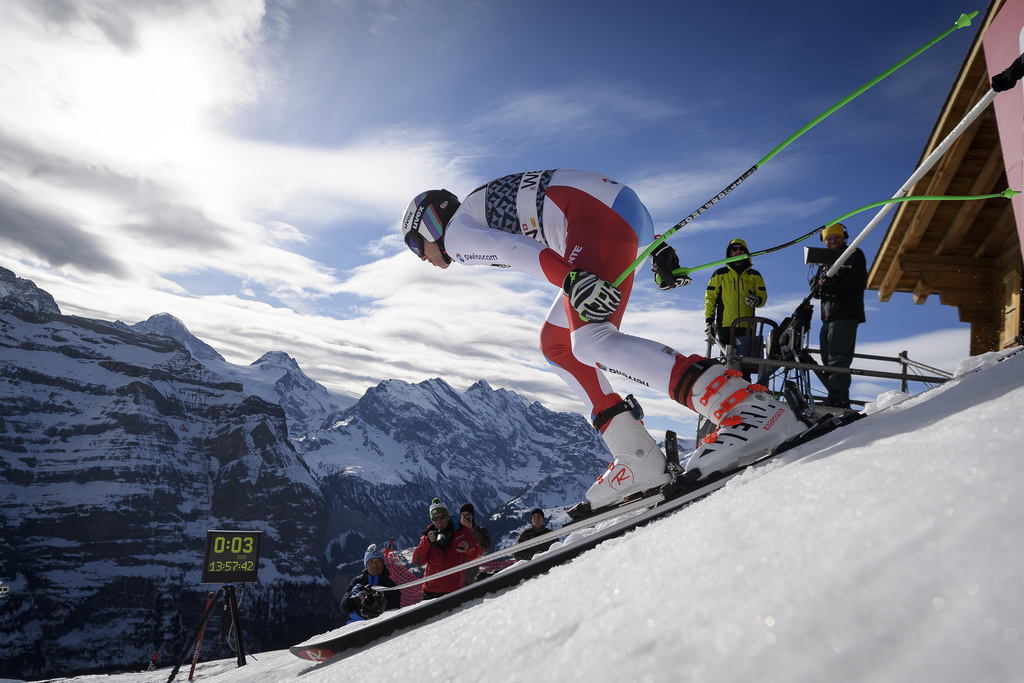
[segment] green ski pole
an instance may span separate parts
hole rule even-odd
[[[672,234],[699,216],[723,198],[757,170],[802,135],[840,108],[885,78],[957,29],[970,25],[973,18],[978,12],[977,10],[969,14],[962,14],[954,25],[919,49],[835,104],[778,145],[728,186],[691,214],[667,230],[641,253],[637,258],[612,284],[617,287],[631,272],[635,271],[652,252]]]

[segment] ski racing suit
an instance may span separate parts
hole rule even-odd
[[[560,169],[512,174],[492,181],[470,193],[453,216],[445,231],[445,250],[451,259],[463,264],[509,267],[548,281],[560,290],[547,315],[540,334],[540,349],[557,374],[567,383],[590,410],[592,419],[623,400],[611,388],[602,371],[622,375],[642,385],[666,392],[684,404],[688,397],[678,389],[683,372],[702,356],[685,357],[664,344],[619,332],[633,282],[632,271],[618,287],[622,294],[620,306],[607,322],[589,323],[582,320],[561,290],[566,275],[575,268],[586,270],[611,283],[631,265],[641,247],[655,240],[652,217],[631,188],[605,176],[581,170]]]

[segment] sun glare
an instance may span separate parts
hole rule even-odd
[[[176,160],[195,152],[194,138],[203,108],[210,100],[210,89],[197,56],[185,46],[150,41],[136,54],[106,54],[82,60],[75,67],[76,98],[71,109],[75,127],[85,143],[97,148],[100,152],[145,164]]]

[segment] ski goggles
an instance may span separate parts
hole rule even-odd
[[[424,240],[421,234],[417,231],[409,232],[405,237],[405,242],[408,248],[418,257],[423,257],[425,254],[425,249]]]

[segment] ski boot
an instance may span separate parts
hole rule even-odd
[[[631,395],[621,403],[604,413],[605,427],[601,434],[615,459],[590,488],[586,495],[586,500],[592,510],[617,503],[635,495],[667,484],[673,477],[666,457],[641,422],[643,415],[642,410]],[[613,413],[612,417],[608,420],[607,413]],[[596,423],[599,429],[603,425]]]
[[[715,430],[705,437],[688,459],[684,467],[686,472],[699,471],[699,479],[748,465],[767,454],[784,442],[806,431],[808,427],[786,404],[773,398],[763,386],[747,383],[738,371],[727,369],[712,361],[701,361],[692,365],[687,372],[694,376],[685,404],[717,425]]]

